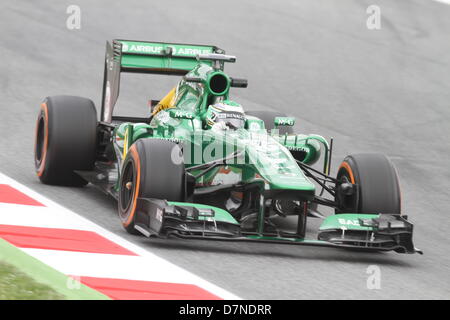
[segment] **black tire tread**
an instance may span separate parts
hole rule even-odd
[[[40,178],[41,182],[46,184],[72,186],[82,186],[88,183],[73,172],[76,170],[91,170],[94,165],[96,153],[97,125],[97,115],[94,103],[90,99],[73,96],[50,96],[43,101],[47,104],[48,116],[48,142],[47,153],[44,170]]]
[[[150,139],[141,139],[135,142],[135,146],[139,156],[141,172],[140,177],[140,184],[138,197],[145,198],[151,198],[164,199],[170,201],[177,201],[181,202],[185,201],[185,173],[184,162],[174,163],[171,159],[172,152],[181,152],[180,148],[177,144],[170,141],[148,138]],[[140,234],[134,227],[134,221],[127,226],[123,225],[126,231],[132,234]],[[122,212],[121,201],[119,197],[119,213],[125,215],[126,211]],[[124,162],[130,161],[131,153],[129,152]]]
[[[356,154],[347,156],[344,161],[348,163],[353,172],[355,182],[358,186],[359,197],[356,212],[363,213],[382,213],[401,214],[401,195],[399,182],[396,170],[393,164],[385,155],[376,153],[364,153],[362,154]]]

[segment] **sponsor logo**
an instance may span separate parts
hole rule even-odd
[[[345,225],[360,226],[359,221],[357,220],[351,220],[340,218],[339,217],[338,221],[341,225]]]
[[[139,53],[160,54],[164,53],[166,48],[171,48],[172,55],[187,56],[195,56],[198,54],[206,54],[211,53],[211,49],[189,48],[169,46],[165,48],[161,45],[154,45],[134,44],[122,43],[122,52]]]
[[[225,112],[220,112],[222,113],[218,113],[214,114],[217,116],[213,119],[232,119],[245,120],[245,116],[243,114],[239,113]]]
[[[192,56],[199,54],[206,54],[211,53],[211,50],[205,49],[200,49],[184,48],[180,48],[177,50],[176,51],[174,47],[173,54],[179,55]]]
[[[303,147],[288,146],[284,146],[289,150],[294,151],[299,151],[308,152],[308,149],[307,149]]]
[[[194,118],[194,114],[191,112],[189,112],[177,110],[171,113],[171,116],[174,118],[188,119],[192,119]]]
[[[134,44],[130,45],[124,44],[126,45],[122,45],[122,51],[125,52],[147,53],[160,54],[163,49],[163,47],[161,46],[154,46],[140,45],[136,45]]]
[[[295,123],[295,119],[291,117],[276,117],[275,120],[275,124],[279,126],[281,125],[288,126],[293,126]]]

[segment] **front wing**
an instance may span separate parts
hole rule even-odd
[[[326,218],[319,229],[318,239],[306,239],[294,233],[288,233],[276,230],[259,233],[242,228],[240,223],[233,218],[227,211],[216,207],[200,204],[169,202],[158,199],[138,198],[137,213],[135,219],[135,228],[147,237],[176,237],[190,239],[202,239],[230,241],[265,242],[328,247],[361,249],[367,251],[394,251],[400,253],[422,253],[422,251],[414,247],[412,240],[413,226],[405,217],[397,214],[362,214],[354,213],[333,215]]]

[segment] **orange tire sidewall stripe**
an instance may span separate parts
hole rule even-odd
[[[37,170],[37,174],[39,177],[43,174],[45,167],[47,153],[48,143],[48,108],[46,103],[45,102],[41,104],[41,112],[44,112],[44,144],[41,156],[41,161],[38,169]],[[39,115],[38,120],[36,127],[36,132],[35,151],[36,153],[37,142],[38,132],[39,122],[41,118]]]
[[[339,169],[344,168],[348,173],[350,177],[351,183],[354,184],[355,184],[355,180],[353,172],[349,164],[345,161],[343,162],[342,162],[339,168]]]
[[[138,153],[135,145],[132,145],[128,151],[133,159],[135,164],[136,172],[136,182],[135,191],[133,197],[133,201],[129,214],[127,218],[123,223],[123,227],[128,227],[131,223],[133,221],[136,209],[138,194],[139,196],[140,186],[140,175],[141,171],[139,154]]]

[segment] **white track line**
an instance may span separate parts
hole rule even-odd
[[[0,204],[0,224],[61,228],[93,231],[140,256],[140,257],[124,257],[116,255],[118,264],[112,263],[110,255],[56,251],[39,249],[22,249],[26,252],[49,264],[64,273],[75,275],[80,272],[86,276],[115,277],[119,275],[125,279],[152,279],[152,281],[171,282],[194,284],[224,299],[240,299],[239,297],[195,275],[148,251],[97,225],[91,221],[69,210],[5,175],[0,172],[0,184],[7,184],[41,203],[48,208],[22,205]],[[127,276],[119,270],[122,264],[129,265],[136,265]],[[9,211],[12,214],[4,214]],[[91,271],[87,270],[90,265]],[[148,274],[145,273],[148,267]],[[104,270],[103,274],[100,269]]]
[[[146,257],[138,256],[78,252],[38,249],[30,249],[27,248],[23,249],[26,253],[53,267],[64,274],[90,277],[122,279],[161,282],[191,284],[197,285],[194,278],[186,278],[184,272],[180,273],[178,267],[172,265],[161,259],[147,259]],[[104,268],[106,264],[109,268]]]

